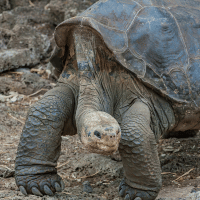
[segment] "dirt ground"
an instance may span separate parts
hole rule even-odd
[[[37,199],[78,199],[121,200],[118,196],[118,188],[120,181],[123,176],[123,170],[121,161],[112,158],[108,156],[104,156],[90,153],[86,151],[79,140],[78,136],[63,136],[62,149],[61,155],[58,162],[58,172],[65,182],[65,189],[62,193],[57,194],[53,197],[45,196],[43,198],[30,195],[27,197],[22,196],[15,184],[14,177],[14,165],[17,147],[27,112],[29,106],[39,99],[49,89],[55,85],[55,80],[47,78],[44,70],[42,74],[36,70],[25,69],[20,72],[7,72],[0,75],[0,128],[0,199],[11,199],[9,200],[30,199],[32,200]],[[162,165],[163,187],[157,199],[163,200],[178,199],[200,199],[197,195],[200,192],[192,193],[190,191],[198,191],[200,187],[200,133],[196,137],[190,138],[173,138],[160,140],[158,147],[161,164]],[[88,181],[93,189],[92,193],[87,193],[83,191],[83,182]],[[37,78],[38,82],[30,81],[25,81],[28,76],[30,80]],[[193,195],[193,197],[185,197],[189,195]]]

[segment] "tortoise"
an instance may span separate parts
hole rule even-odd
[[[110,155],[118,149],[122,159],[124,173],[124,177],[119,187],[119,195],[128,200],[136,199],[149,200],[155,199],[162,185],[161,172],[157,149],[157,141],[162,137],[164,138],[177,133],[181,136],[186,136],[192,131],[197,132],[200,128],[200,81],[200,0],[178,0],[100,0],[78,16],[67,20],[57,26],[54,35],[57,46],[52,57],[51,62],[61,74],[56,87],[45,94],[37,103],[30,107],[20,140],[17,153],[15,168],[15,175],[16,183],[23,195],[32,194],[41,196],[45,194],[51,195],[62,190],[64,186],[62,179],[57,175],[56,164],[60,154],[62,135],[73,135],[78,133],[82,142],[91,152]]]

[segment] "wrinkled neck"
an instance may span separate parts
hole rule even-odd
[[[99,44],[98,38],[90,31],[83,29],[75,30],[74,35],[75,46],[76,52],[76,57],[78,69],[79,81],[79,90],[78,109],[85,110],[94,110],[103,111],[112,114],[113,112],[113,93],[112,87],[109,76],[107,74],[109,73],[107,67],[105,53],[103,49],[101,51],[101,46]]]

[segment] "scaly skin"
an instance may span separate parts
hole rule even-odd
[[[151,200],[155,199],[162,185],[161,176],[161,172],[159,160],[157,150],[156,144],[155,137],[150,127],[150,112],[148,106],[142,102],[136,101],[128,110],[123,116],[123,120],[121,126],[122,131],[122,135],[120,143],[119,150],[122,160],[125,173],[125,178],[120,185],[119,190],[120,196],[124,196],[126,200],[131,200],[140,197],[144,200]]]
[[[60,154],[61,146],[61,136],[64,124],[69,118],[72,114],[74,105],[74,99],[72,91],[67,87],[63,86],[61,87],[57,87],[50,91],[45,94],[43,98],[34,105],[30,107],[24,128],[23,129],[18,148],[15,167],[15,177],[17,186],[18,186],[23,194],[33,194],[41,196],[44,194],[52,195],[56,191],[61,191],[64,186],[62,179],[57,175],[56,165]]]

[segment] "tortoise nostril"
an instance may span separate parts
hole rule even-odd
[[[91,137],[91,132],[89,132],[88,135],[88,137]]]
[[[95,130],[94,135],[100,139],[101,139],[101,135],[97,130],[96,132]]]
[[[110,139],[115,138],[115,134],[114,134],[109,137],[112,138]]]

